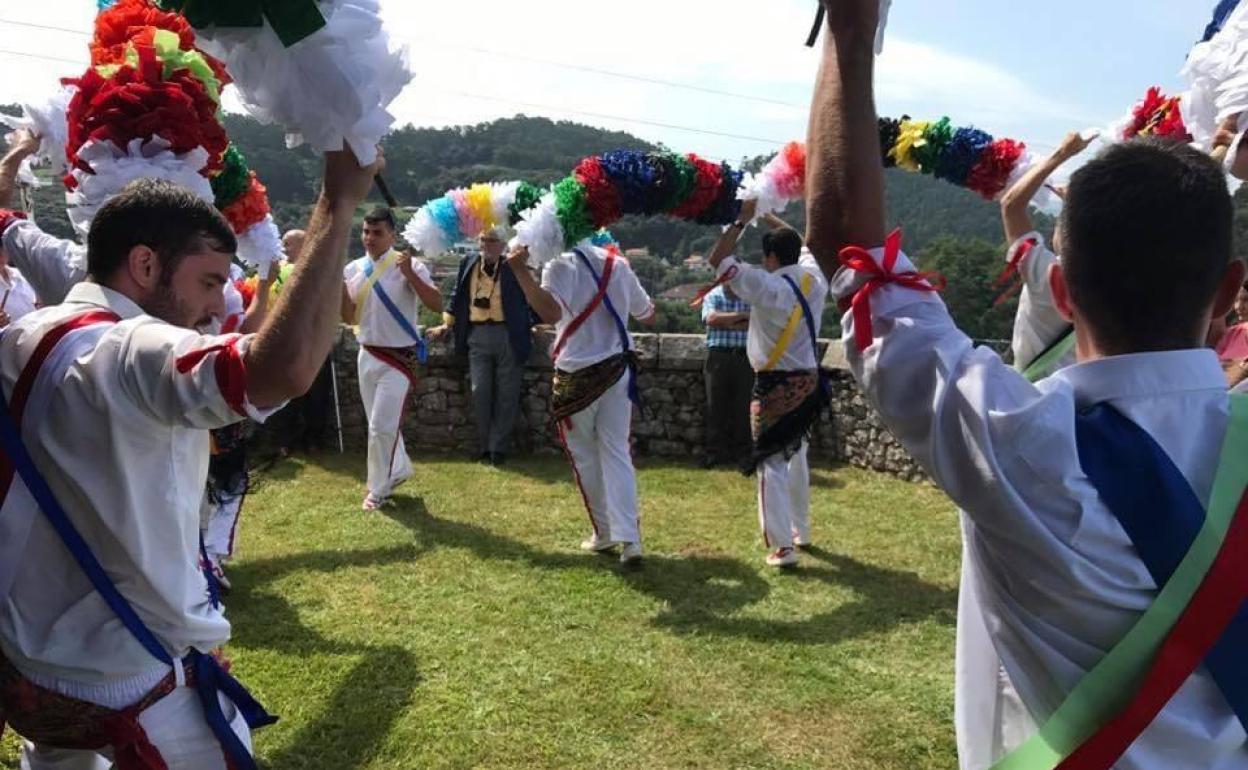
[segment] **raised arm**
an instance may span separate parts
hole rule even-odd
[[[37,152],[40,145],[40,138],[28,129],[19,129],[14,134],[14,141],[9,150],[0,162],[0,208],[6,209],[11,208],[16,187],[16,182],[22,162],[28,157]]]
[[[744,203],[737,221],[725,228],[709,255],[708,261],[713,269],[718,269],[721,262],[735,252],[747,223],[753,220],[757,205],[756,201],[751,200]]]
[[[344,260],[356,209],[371,189],[374,177],[385,163],[381,157],[371,166],[362,169],[351,151],[326,153],[324,184],[307,229],[306,245],[276,307],[247,351],[248,395],[252,403],[261,408],[273,407],[304,393],[311,387],[331,349],[338,319],[336,308],[341,297]]]
[[[528,303],[541,321],[547,324],[555,324],[562,318],[562,308],[557,299],[548,291],[542,288],[528,267],[529,253],[527,247],[518,247],[507,256],[507,265],[513,272]]]
[[[807,244],[829,278],[838,270],[838,254],[843,247],[854,245],[873,248],[884,241],[885,220],[883,168],[873,94],[874,47],[879,19],[879,0],[824,0],[830,33],[823,37],[823,56],[813,97],[807,144]]]
[[[1001,208],[1002,220],[1007,242],[1013,243],[1035,229],[1029,211],[1029,205],[1046,182],[1059,167],[1086,150],[1092,140],[1086,139],[1079,133],[1071,132],[1063,141],[1057,150],[1044,161],[1030,169],[1001,199]]]
[[[256,293],[251,304],[245,312],[243,321],[239,328],[240,333],[251,334],[260,331],[267,316],[272,302],[272,285],[278,274],[278,265],[274,262],[270,267],[270,271],[267,277],[258,282]]]

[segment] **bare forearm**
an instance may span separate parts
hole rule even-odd
[[[839,251],[849,245],[877,246],[884,240],[884,183],[872,82],[874,65],[873,37],[864,34],[839,40],[825,34],[823,58],[816,85],[808,131],[807,213],[808,217],[807,243],[826,274],[830,276],[837,270]]]
[[[408,278],[410,284],[416,292],[419,299],[426,307],[436,313],[441,313],[444,308],[443,298],[439,290],[434,286],[425,282],[418,276],[413,276]]]
[[[10,152],[0,160],[0,208],[9,209],[13,207],[14,194],[17,186],[16,181],[22,161],[24,156]]]
[[[1061,164],[1067,159],[1055,154],[1027,172],[1002,198],[1001,205],[1003,226],[1007,240],[1012,243],[1035,228],[1029,213],[1029,205],[1043,186]]]
[[[303,393],[310,387],[330,350],[338,319],[334,309],[340,298],[343,265],[355,207],[354,203],[334,203],[323,196],[315,206],[307,232],[307,241],[298,264],[286,284],[281,298],[251,347],[248,362],[250,398],[258,407],[273,406]]]
[[[715,312],[708,315],[707,324],[710,328],[732,329],[740,324],[749,322],[750,314],[743,312]]]
[[[523,266],[516,268],[513,262],[508,262],[529,305],[543,323],[555,325],[562,317],[562,309],[558,302],[552,294],[541,287],[528,269]]]
[[[255,296],[250,307],[246,310],[243,322],[240,327],[240,332],[247,334],[257,333],[262,327],[267,316],[271,299],[271,286],[266,282],[260,282]]]
[[[713,269],[718,269],[723,260],[732,255],[736,250],[743,230],[734,224],[725,229],[714,246],[707,261]]]

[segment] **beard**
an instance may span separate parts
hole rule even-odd
[[[162,283],[157,288],[145,304],[144,310],[148,314],[172,325],[188,329],[196,329],[211,323],[212,319],[211,315],[205,318],[197,317],[192,308],[178,297],[171,287]]]

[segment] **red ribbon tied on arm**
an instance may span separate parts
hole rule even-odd
[[[865,284],[851,297],[841,301],[841,310],[853,310],[855,343],[859,351],[865,351],[874,341],[870,300],[873,293],[884,286],[891,284],[922,292],[941,292],[946,286],[946,279],[937,273],[909,270],[899,273],[894,271],[901,250],[902,232],[897,228],[885,240],[882,264],[878,264],[867,250],[856,246],[846,247],[839,255],[840,262],[845,267],[870,277]]]
[[[1011,256],[1004,270],[994,282],[993,287],[999,289],[1006,286],[1015,276],[1019,274],[1026,259],[1039,244],[1038,239],[1032,237],[1020,242]],[[994,301],[993,308],[997,307],[1007,301],[1011,296],[1022,288],[1023,282],[1019,281],[1007,287]]]
[[[710,293],[721,286],[725,285],[735,279],[739,271],[737,265],[733,265],[711,284],[701,289],[689,304],[690,307],[696,309],[701,307]]]

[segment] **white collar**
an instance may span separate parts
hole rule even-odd
[[[1127,398],[1152,397],[1200,391],[1226,392],[1227,387],[1224,373],[1214,351],[1206,349],[1189,349],[1176,351],[1144,353],[1115,356],[1070,366],[1054,374],[1052,379],[1064,382],[1070,386],[1080,407]]]
[[[132,300],[123,294],[99,284],[91,282],[81,282],[72,287],[65,298],[65,303],[77,303],[93,305],[110,310],[124,320],[134,318],[145,315],[145,311]]]

